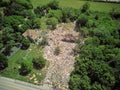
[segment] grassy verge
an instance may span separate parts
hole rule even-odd
[[[34,79],[38,81],[39,84],[41,81],[45,76],[46,72],[45,68],[41,70],[37,70],[33,68],[30,74],[26,76],[21,76],[19,73],[20,61],[21,63],[22,58],[26,57],[30,59],[28,60],[32,60],[32,58],[40,56],[41,53],[42,55],[42,49],[36,45],[32,44],[31,44],[30,48],[27,50],[19,50],[11,57],[10,58],[8,64],[9,62],[9,65],[6,69],[1,72],[0,71],[0,75],[11,78],[20,80],[29,82],[34,83]],[[48,67],[48,63],[47,61],[47,65]]]
[[[120,4],[114,3],[99,2],[95,2],[87,1],[88,2],[89,2],[91,6],[90,9],[93,11],[108,12],[113,8],[120,10]],[[82,7],[82,6],[86,1],[74,0],[59,0],[59,3],[60,7],[70,7],[78,9]],[[40,5],[43,5],[48,3],[53,0],[31,0],[32,4],[33,4],[34,8]]]

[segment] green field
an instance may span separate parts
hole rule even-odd
[[[115,8],[119,10],[120,10],[120,4],[112,3],[97,2],[90,2],[89,0],[90,5],[90,9],[95,11],[108,12],[113,8]],[[82,7],[82,5],[87,1],[73,0],[59,0],[59,3],[60,7],[72,7],[78,9]],[[32,4],[33,4],[34,8],[40,5],[43,5],[48,3],[53,0],[31,0]]]
[[[24,81],[30,82],[33,83],[33,80],[30,80],[30,76],[31,78],[34,73],[36,76],[36,78],[39,82],[40,84],[40,81],[44,78],[46,71],[44,70],[40,70],[32,69],[32,71],[29,75],[25,76],[20,75],[19,73],[19,69],[21,61],[23,58],[28,58],[28,60],[32,60],[32,58],[37,57],[39,57],[42,53],[42,49],[36,45],[32,44],[31,44],[30,48],[26,50],[20,50],[22,49],[18,50],[12,57],[11,56],[8,62],[8,64],[9,64],[7,68],[1,72],[0,71],[0,75],[5,76],[11,78],[18,79]],[[38,76],[37,74],[38,72]],[[39,75],[40,74],[42,75]]]

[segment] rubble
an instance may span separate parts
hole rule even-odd
[[[49,86],[50,85],[54,86],[52,87],[60,88],[60,90],[68,90],[68,83],[70,76],[70,74],[74,68],[75,57],[74,55],[70,55],[70,54],[74,48],[75,48],[77,44],[75,42],[76,41],[78,36],[78,32],[76,32],[73,30],[74,28],[65,29],[63,24],[62,26],[61,24],[61,26],[57,28],[57,29],[53,31],[49,31],[47,35],[49,40],[48,41],[49,45],[47,46],[45,46],[44,51],[44,56],[50,63],[45,79],[41,82],[43,82],[43,86],[45,84]],[[54,56],[54,51],[56,46],[59,46],[60,48],[60,54],[56,56],[55,54]],[[73,40],[74,38],[74,42],[73,42],[69,43],[68,41]],[[67,41],[67,42],[62,40],[64,39],[68,40]],[[58,88],[57,90],[59,90]]]

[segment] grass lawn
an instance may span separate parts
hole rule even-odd
[[[92,2],[88,1],[90,4],[90,9],[94,11],[108,12],[113,8],[115,8],[119,10],[120,10],[120,4],[112,3],[97,2]],[[73,0],[59,0],[60,7],[70,7],[77,8],[78,9],[82,7],[82,5],[87,1]],[[31,0],[32,4],[33,4],[34,8],[40,5],[43,5],[48,3],[53,0]]]
[[[37,79],[40,84],[40,82],[45,76],[46,70],[45,69],[41,70],[32,69],[32,71],[29,75],[25,76],[19,75],[18,69],[20,65],[20,63],[22,59],[22,58],[27,57],[28,57],[29,60],[32,60],[32,58],[40,56],[41,53],[42,55],[42,49],[36,45],[32,44],[31,44],[30,48],[27,50],[18,50],[17,53],[16,53],[11,57],[10,58],[8,64],[9,62],[9,65],[6,69],[1,72],[0,71],[0,75],[5,76],[7,77],[21,80],[33,83],[33,82],[36,77],[36,81]],[[30,80],[31,76],[32,78],[34,74],[36,76]]]

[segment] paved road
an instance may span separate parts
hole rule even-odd
[[[53,90],[49,87],[47,86],[39,86],[28,83],[17,80],[7,78],[3,77],[0,76],[0,90]]]

